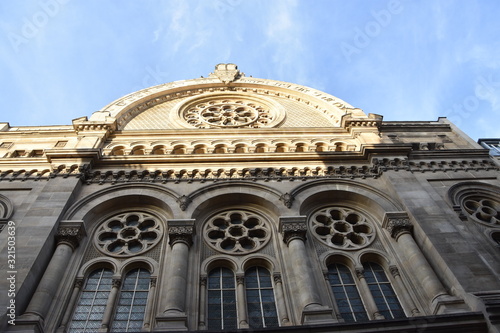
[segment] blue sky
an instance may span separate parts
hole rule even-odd
[[[157,84],[209,75],[217,63],[235,62],[246,75],[302,84],[330,93],[369,113],[382,114],[385,120],[433,121],[442,116],[446,116],[474,139],[500,136],[500,0],[418,0],[342,0],[155,0],[35,0],[1,0],[0,5],[0,91],[1,101],[0,122],[9,122],[11,126],[71,124],[72,119],[90,115],[112,101],[128,93]]]

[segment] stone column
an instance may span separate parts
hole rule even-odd
[[[54,295],[58,289],[60,284],[67,269],[73,252],[79,244],[79,242],[85,233],[83,221],[61,221],[56,236],[57,246],[41,280],[24,314],[19,319],[21,325],[24,318],[28,322],[39,321],[43,322],[50,308]]]
[[[448,305],[454,307],[464,302],[448,294],[412,236],[413,226],[406,212],[387,212],[384,217],[383,226],[397,242],[405,257],[408,267],[414,267],[411,274],[421,283],[423,291],[431,303],[431,307],[433,314],[437,314],[455,312],[463,312],[461,305],[455,310],[448,308]]]
[[[156,291],[156,285],[157,279],[155,278],[151,278],[150,281],[150,286],[148,295],[148,299],[144,317],[143,329],[145,330],[149,329],[149,328],[151,324],[151,314],[153,307]]]
[[[121,280],[119,279],[113,279],[112,282],[112,288],[108,297],[105,310],[101,324],[101,329],[100,327],[99,332],[108,332],[109,326],[110,321],[114,311],[114,303],[115,305],[117,295],[121,285]]]
[[[282,233],[284,242],[288,245],[289,258],[292,268],[297,290],[297,301],[302,309],[302,324],[330,323],[335,322],[332,309],[322,305],[316,286],[313,272],[309,264],[310,260],[307,254],[305,244],[307,227],[306,226],[306,216],[296,216],[294,217],[280,217],[280,232]]]
[[[377,320],[381,319],[385,319],[383,315],[380,313],[375,301],[374,300],[371,292],[364,276],[364,268],[355,268],[355,272],[359,282],[360,293],[364,302],[366,306],[366,309],[369,315],[370,319],[374,319]]]
[[[286,306],[283,288],[281,275],[279,273],[275,273],[273,276],[274,283],[276,296],[276,302],[278,314],[280,320],[281,326],[286,326],[290,325],[290,322],[288,312]]]
[[[237,285],[236,292],[237,293],[236,298],[238,300],[237,304],[237,308],[239,321],[238,328],[240,329],[249,328],[247,313],[246,300],[244,280],[244,275],[237,275],[236,278]]]
[[[169,255],[169,263],[164,280],[166,284],[166,304],[162,316],[157,318],[159,324],[162,329],[168,329],[187,330],[187,317],[185,312],[187,280],[188,276],[189,251],[194,233],[194,220],[190,219],[188,220],[168,220],[169,245],[171,246],[171,251]]]
[[[61,322],[61,324],[57,331],[58,332],[65,332],[66,328],[67,325],[71,317],[72,313],[72,309],[74,309],[75,304],[77,300],[84,282],[82,278],[77,278],[75,281],[74,286],[69,302],[66,307],[64,316]]]
[[[402,298],[405,305],[410,309],[412,316],[419,316],[420,312],[413,301],[409,295],[407,290],[403,282],[398,269],[396,266],[391,266],[389,267],[391,274],[395,280],[396,284],[400,287],[398,288],[403,291],[401,297]]]
[[[207,329],[206,328],[206,321],[205,317],[206,313],[206,302],[207,288],[206,290],[207,284],[207,276],[202,276],[200,279],[200,286],[199,307],[199,325],[198,329],[203,330]]]

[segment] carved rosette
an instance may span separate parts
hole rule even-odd
[[[175,243],[180,242],[187,244],[185,245],[191,246],[193,242],[192,237],[193,239],[194,230],[192,226],[169,226],[168,230],[169,238],[169,243],[172,247]]]
[[[297,239],[304,241],[306,240],[307,227],[306,222],[306,216],[300,216],[298,217],[280,217],[280,228],[283,238],[284,242],[288,245],[292,240]]]
[[[56,239],[58,244],[66,244],[72,247],[73,250],[77,248],[80,242],[84,235],[84,229],[80,226],[60,226],[56,235]]]

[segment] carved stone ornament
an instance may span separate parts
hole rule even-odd
[[[74,222],[67,221],[69,222],[62,221],[58,229],[56,236],[57,243],[62,243],[66,244],[70,246],[74,249],[78,247],[79,243],[85,234],[85,230],[83,226],[83,221],[79,222]]]
[[[169,226],[168,230],[169,238],[169,243],[172,247],[175,243],[179,242],[183,242],[189,246],[191,246],[193,241],[192,240],[194,229],[192,226]]]
[[[282,278],[281,274],[277,273],[274,273],[273,275],[273,279],[276,284],[281,283],[282,283]]]
[[[176,200],[179,205],[180,209],[183,211],[185,211],[191,202],[192,201],[188,196],[184,195],[182,195]]]
[[[245,75],[239,71],[237,65],[228,63],[230,64],[219,64],[215,66],[215,71],[208,76],[213,77],[215,77],[214,76],[220,79],[224,84],[228,84]]]
[[[284,204],[287,208],[291,208],[292,204],[293,204],[294,198],[292,195],[287,192],[288,193],[283,194],[280,198],[281,202],[282,200]]]
[[[120,287],[122,282],[121,283],[121,279],[113,279],[112,282],[112,287],[117,288],[119,288]]]
[[[364,278],[364,269],[362,268],[355,268],[355,273],[358,279],[360,280]]]
[[[393,238],[397,239],[401,234],[406,233],[412,233],[413,226],[411,222],[407,213],[405,212],[387,212],[384,217],[383,223],[382,224],[383,228],[387,229]]]
[[[284,242],[288,245],[291,240],[298,239],[305,241],[306,239],[307,226],[306,223],[306,216],[299,216],[297,217],[280,217],[280,229],[283,236]]]

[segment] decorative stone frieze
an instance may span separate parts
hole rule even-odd
[[[294,239],[299,239],[305,242],[306,238],[307,228],[306,220],[306,216],[294,216],[290,217],[282,216],[280,219],[280,231],[283,237],[284,243],[288,244]]]
[[[387,229],[393,238],[397,239],[401,234],[406,233],[412,233],[413,226],[411,222],[407,213],[405,212],[387,212],[384,217],[383,224],[382,223],[383,228]]]

